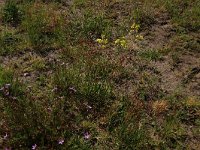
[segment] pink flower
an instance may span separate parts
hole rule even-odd
[[[8,137],[8,134],[6,132],[6,136],[5,134],[3,138],[5,141]]]
[[[37,146],[35,143],[32,147],[32,150],[34,150],[38,147]]]
[[[64,143],[64,139],[60,139],[59,141],[58,139],[58,144],[61,145]]]
[[[91,135],[87,132],[85,132],[84,135],[84,139],[88,140],[89,139]]]

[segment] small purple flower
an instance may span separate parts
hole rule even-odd
[[[87,132],[85,132],[84,135],[84,139],[88,140],[89,139],[91,135]]]
[[[60,139],[59,141],[58,139],[58,144],[61,145],[64,143],[64,139]]]
[[[48,112],[52,112],[52,108],[49,107],[47,108]]]
[[[7,147],[3,150],[11,150],[11,148],[7,148]]]
[[[74,88],[76,87],[69,87],[69,91],[73,93],[76,93],[78,91]]]
[[[35,150],[37,147],[37,145],[35,144],[33,145],[32,146],[32,150]]]
[[[89,109],[91,109],[93,108],[89,105],[87,105],[88,110]]]
[[[3,138],[5,141],[8,137],[8,134],[6,132],[6,136],[5,134]]]
[[[55,92],[59,90],[57,89],[59,88],[55,87],[52,89],[52,92]]]

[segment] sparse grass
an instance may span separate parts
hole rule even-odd
[[[8,70],[4,70],[0,65],[0,86],[2,86],[2,85],[11,83],[13,79],[13,75],[12,71]]]
[[[170,45],[173,50],[183,52],[183,51],[187,52],[188,51],[196,53],[199,53],[200,45],[198,41],[198,36],[196,35],[191,35],[181,34],[179,35],[178,35],[172,38],[171,41]]]
[[[149,27],[153,24],[155,23],[155,13],[154,11],[156,10],[153,10],[153,5],[148,2],[145,3],[147,4],[138,7],[133,10],[131,19],[133,19],[136,23],[141,24],[141,26],[142,28]]]
[[[167,10],[171,15],[174,22],[183,27],[187,29],[187,30],[191,30],[198,31],[200,27],[199,16],[200,18],[200,13],[199,9],[198,9],[200,5],[200,1],[198,0],[192,1],[188,0],[182,1],[178,0],[174,2],[175,1],[170,0],[166,0],[168,1],[165,1],[165,5]]]
[[[103,81],[96,81],[93,75],[93,70],[88,71],[88,73],[81,73],[80,69],[83,69],[84,65],[80,68],[76,66],[72,66],[72,68],[60,68],[56,74],[55,77],[55,84],[58,89],[61,93],[61,95],[70,96],[70,95],[74,95],[75,99],[79,99],[79,101],[83,104],[91,106],[96,112],[102,112],[106,111],[106,109],[112,102],[114,98],[113,99],[113,94],[111,88],[107,82]],[[100,74],[99,75],[104,72],[102,72],[95,72]],[[94,76],[97,77],[99,76]],[[104,77],[106,76],[101,76]]]
[[[73,15],[69,24],[69,31],[68,31],[72,39],[76,41],[78,40],[83,41],[81,40],[85,41],[85,39],[93,41],[97,40],[96,39],[101,37],[101,35],[105,35],[107,37],[111,38],[111,24],[110,20],[106,19],[104,14],[102,13],[96,14],[98,13],[91,9],[87,10],[87,9],[83,11],[82,14],[76,15],[78,14],[73,14]]]
[[[26,14],[23,21],[22,20],[22,25],[25,30],[27,33],[29,41],[32,47],[36,50],[41,52],[46,49],[60,47],[65,40],[65,36],[63,32],[62,31],[63,26],[62,15],[59,11],[54,4],[49,4],[48,7],[43,3],[39,3],[35,2],[36,3],[30,4],[28,5],[26,9]]]
[[[0,41],[0,121],[0,149],[67,149],[72,150],[81,149],[123,149],[127,150],[134,149],[198,149],[199,145],[200,106],[197,91],[192,98],[186,94],[192,89],[185,84],[183,93],[176,93],[172,84],[165,82],[171,82],[165,72],[169,71],[170,77],[174,75],[175,66],[181,63],[179,56],[186,54],[199,55],[199,37],[198,33],[199,25],[199,0],[151,1],[144,0],[140,1],[106,1],[77,0],[73,1],[55,0],[20,0],[14,1],[10,0],[5,3],[1,12],[0,27],[1,32]],[[172,24],[172,29],[165,32],[172,32],[172,37],[165,37],[166,46],[159,49],[149,49],[152,45],[145,37],[153,39],[151,32],[163,30]],[[198,82],[198,66],[193,68],[187,77]],[[170,68],[160,68],[163,64]],[[168,88],[173,88],[171,93]],[[142,42],[136,42],[139,38]]]
[[[158,79],[155,77],[149,77],[150,74],[146,73],[145,73],[141,75],[141,79],[139,81],[137,90],[138,96],[141,99],[145,101],[160,99],[164,96],[164,94],[158,83]]]
[[[147,50],[140,52],[139,51],[139,56],[144,59],[152,61],[156,61],[161,60],[162,56],[161,52],[157,51],[159,50],[154,50],[150,49],[152,50]]]
[[[1,32],[0,39],[0,44],[1,46],[0,51],[0,55],[6,55],[14,53],[16,53],[17,50],[18,52],[20,48],[19,45],[22,39],[20,39],[21,37],[15,33],[15,31],[10,30],[12,29],[8,30],[10,29],[5,29]]]

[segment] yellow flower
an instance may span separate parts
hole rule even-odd
[[[137,31],[140,27],[141,26],[137,24],[135,27]]]
[[[131,29],[134,29],[135,27],[135,23],[133,23],[131,27]]]
[[[104,44],[107,44],[108,43],[108,39],[105,39],[104,42]]]
[[[102,39],[97,39],[96,42],[101,43],[102,43]]]
[[[136,35],[136,40],[143,40],[144,39],[142,35]]]
[[[102,39],[106,38],[105,37],[105,35],[101,35]]]
[[[116,39],[114,43],[116,43],[114,44],[122,47],[125,48],[127,47],[127,42],[124,36],[118,39]]]
[[[106,39],[97,39],[96,42],[98,42],[100,44],[107,44],[108,42],[108,40]]]
[[[115,44],[116,44],[120,43],[120,39],[116,39],[118,40],[115,40]]]
[[[120,43],[122,45],[126,43],[126,41],[125,40],[121,40]]]
[[[101,35],[101,40],[100,38],[96,39],[96,42],[100,44],[102,48],[105,48],[106,46],[107,43],[108,45],[108,39],[105,38],[105,35]]]
[[[133,23],[131,27],[130,33],[131,32],[136,31],[137,33],[140,27],[140,25],[135,23]]]
[[[101,46],[103,49],[107,47],[104,45]]]
[[[127,48],[127,42],[125,40],[121,40],[120,43],[121,46],[125,48],[126,46]]]

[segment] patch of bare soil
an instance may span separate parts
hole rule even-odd
[[[173,34],[173,27],[171,23],[171,21],[167,14],[163,13],[162,15],[160,14],[155,20],[155,24],[154,24],[147,30],[143,33],[145,37],[146,48],[153,49],[161,49],[165,47],[169,41],[169,39]]]
[[[200,57],[197,53],[197,55],[191,54],[186,54],[181,56],[181,62],[180,62],[178,67],[174,67],[172,62],[173,60],[169,57],[171,56],[166,56],[163,61],[153,62],[152,63],[153,66],[160,72],[161,76],[161,87],[171,93],[175,91],[177,91],[183,93],[188,96],[200,96],[200,67],[199,69],[200,63]]]
[[[158,61],[150,61],[147,65],[151,68],[153,68],[159,73],[158,76],[160,80],[160,88],[170,94],[174,93],[175,92],[179,92],[187,96],[200,96],[200,55],[199,53],[195,53],[187,52],[187,49],[186,52],[178,52],[178,62],[174,62],[173,57],[173,52],[167,54],[167,55],[163,56],[162,60]],[[128,46],[134,51],[139,51],[152,49],[155,50],[161,50],[166,49],[170,41],[170,38],[175,34],[173,30],[173,27],[167,15],[168,14],[160,14],[163,16],[158,16],[156,19],[156,23],[151,26],[148,30],[143,32],[144,38],[143,42],[137,43],[133,42]],[[145,62],[140,62],[143,63]]]
[[[200,57],[199,53],[188,53],[190,52],[182,53],[182,55],[180,51],[178,60],[177,64],[174,64],[171,53],[164,57],[165,58],[161,61],[151,62],[152,65],[160,72],[161,76],[161,87],[171,93],[177,90],[182,93],[183,93],[188,96],[200,96]],[[162,48],[162,44],[164,49],[165,44],[167,44],[167,38],[170,33],[169,34],[167,29],[165,32],[165,28],[163,31],[163,26],[159,27],[158,25],[155,30],[155,34],[156,34],[154,42],[150,42],[150,47],[157,48]],[[168,27],[171,26],[166,24],[164,27]]]

